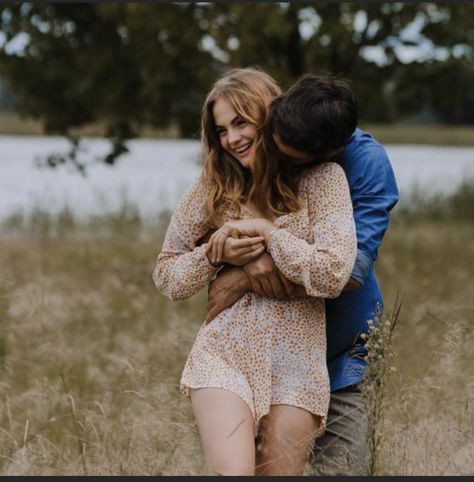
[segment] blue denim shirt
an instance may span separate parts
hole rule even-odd
[[[362,284],[357,290],[343,292],[338,298],[326,300],[327,336],[327,356],[331,390],[337,390],[361,381],[365,365],[363,358],[365,352],[359,335],[368,331],[367,321],[374,318],[378,305],[382,310],[383,302],[380,287],[374,269],[374,263],[377,257],[377,252],[389,223],[389,213],[400,198],[394,174],[386,150],[368,133],[356,128],[345,148],[337,160],[346,173],[353,205],[358,247],[356,262],[351,276]]]

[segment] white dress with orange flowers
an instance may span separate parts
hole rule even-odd
[[[277,217],[267,248],[279,270],[290,280],[305,287],[309,297],[280,300],[267,298],[249,291],[237,302],[223,311],[207,325],[203,324],[198,333],[182,374],[181,391],[189,396],[189,388],[217,387],[230,390],[242,398],[248,405],[254,417],[256,433],[261,417],[268,413],[271,405],[284,404],[300,407],[323,418],[323,431],[329,404],[329,382],[326,363],[325,309],[324,298],[337,296],[348,281],[356,257],[356,237],[349,188],[342,168],[334,163],[326,163],[303,172],[299,187],[300,211]],[[205,253],[206,245],[196,246],[197,241],[206,233],[204,206],[207,191],[199,178],[188,189],[172,217],[153,275],[157,287],[166,295],[173,299],[184,299],[192,296],[212,279],[217,269],[210,264]],[[236,218],[236,213],[229,210],[222,214],[221,223]],[[253,218],[252,212],[244,207],[240,218]]]

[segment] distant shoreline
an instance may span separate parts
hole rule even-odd
[[[474,125],[464,125],[460,126],[446,125],[381,124],[360,123],[360,128],[371,133],[383,144],[413,144],[459,146],[474,146]],[[41,136],[46,135],[40,122],[29,118],[22,118],[16,113],[0,113],[0,135],[36,135]],[[139,138],[160,139],[179,139],[178,130],[174,127],[164,129],[146,128],[141,130]],[[104,129],[98,124],[93,124],[73,131],[74,135],[89,137],[103,137]]]

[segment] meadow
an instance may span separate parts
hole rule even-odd
[[[56,216],[38,210],[26,215],[12,215],[0,228],[0,475],[202,475],[207,473],[188,400],[177,391],[182,366],[205,313],[206,290],[187,301],[171,302],[158,292],[150,278],[169,218],[165,214],[154,226],[143,221],[132,205],[112,215],[92,217],[81,224],[66,210]],[[382,416],[377,420],[379,436],[374,474],[383,475],[474,475],[474,379],[472,375],[474,332],[474,221],[472,213],[474,185],[466,182],[453,196],[441,198],[418,198],[404,202],[395,212],[376,265],[389,317],[397,298],[403,298],[399,321],[392,342]]]

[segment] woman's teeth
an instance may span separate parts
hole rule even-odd
[[[236,152],[240,154],[246,151],[251,145],[252,144],[248,144],[248,145],[242,147],[238,149],[235,149],[235,153]]]

